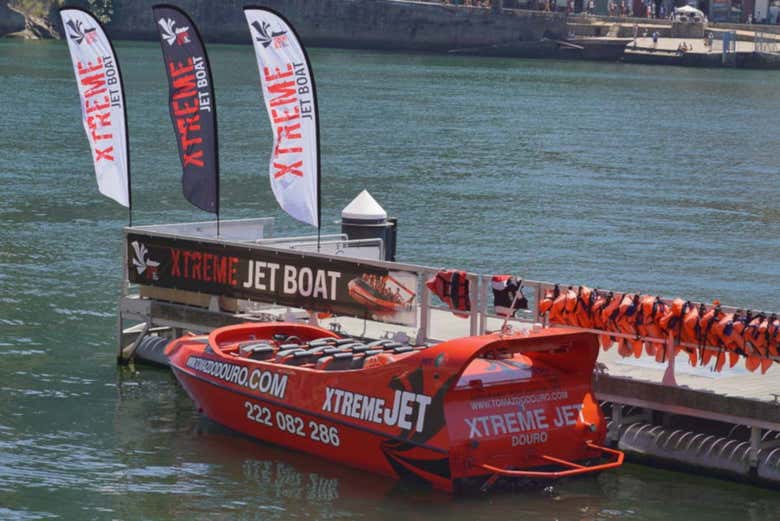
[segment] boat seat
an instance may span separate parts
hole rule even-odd
[[[388,350],[393,350],[400,347],[405,347],[403,346],[405,345],[398,342],[392,341],[382,345],[382,348],[387,351]]]
[[[312,362],[319,357],[319,353],[308,351],[310,350],[299,350],[292,353],[292,356],[285,357],[284,363],[287,365],[292,365],[299,366],[308,363]]]
[[[264,342],[262,343],[253,343],[240,346],[240,355],[243,357],[255,360],[266,360],[270,358],[274,355],[275,351],[274,347]]]
[[[330,346],[326,344],[327,345],[322,345],[311,348],[307,350],[311,353],[320,355],[327,349],[331,348]]]
[[[309,342],[309,347],[316,347],[323,346],[334,345],[337,339],[332,337],[324,337],[322,338],[315,339]]]
[[[414,350],[415,349],[410,346],[403,346],[399,347],[396,347],[391,351],[395,354],[408,353],[414,351]]]
[[[280,351],[284,350],[295,349],[303,349],[302,345],[298,343],[284,343],[279,346]]]
[[[333,355],[328,355],[321,357],[317,360],[316,365],[316,369],[321,370],[325,370],[329,364],[333,361]]]
[[[343,348],[339,347],[327,347],[322,350],[322,354],[327,356],[332,355],[336,353],[341,353],[346,351]]]
[[[369,350],[365,352],[365,357],[367,358],[384,352],[384,350],[380,349],[372,349],[374,350]]]
[[[302,340],[297,336],[293,335],[279,334],[273,334],[273,340],[280,344],[301,344]]]
[[[293,354],[298,351],[306,351],[297,347],[292,349],[280,350],[277,352],[274,360],[277,362],[284,363],[287,358],[291,358]]]
[[[381,366],[386,365],[392,363],[396,360],[396,356],[386,351],[379,351],[376,355],[366,359],[364,367],[368,368],[372,368]]]
[[[371,349],[369,346],[361,343],[357,343],[349,346],[350,349],[355,353],[363,353]]]
[[[350,369],[360,369],[362,368],[364,364],[366,359],[364,354],[360,354],[354,356],[350,365]]]
[[[359,345],[359,344],[353,341],[352,342],[339,344],[335,346],[344,351],[346,351],[351,350],[354,345]]]
[[[356,343],[355,339],[351,338],[341,338],[339,339],[335,339],[335,340],[334,344],[340,346],[345,344]]]
[[[343,352],[341,353],[336,353],[332,355],[321,358],[316,365],[317,369],[326,370],[344,370],[351,369],[351,365],[354,358],[353,352]]]
[[[367,345],[372,348],[375,348],[379,346],[383,346],[385,344],[393,342],[392,340],[388,339],[380,339],[371,342]]]

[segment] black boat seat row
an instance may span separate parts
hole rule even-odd
[[[327,337],[316,339],[304,344],[298,337],[283,335],[274,335],[274,342],[259,340],[255,340],[239,343],[237,356],[261,361],[265,360],[287,365],[301,366],[327,370],[361,369],[366,359],[379,353],[394,354],[404,354],[423,349],[429,346],[412,347],[389,339],[382,339],[364,343],[351,338],[339,338]],[[275,342],[282,342],[278,348],[274,347]]]
[[[274,362],[285,363],[293,357],[294,353],[306,350],[299,348],[294,348],[282,350],[280,349],[276,354],[274,358]]]
[[[363,367],[366,360],[376,355],[385,352],[381,349],[373,349],[360,353],[344,352],[340,352],[321,357],[317,362],[315,368],[321,370],[339,370],[360,369]]]
[[[239,347],[240,356],[256,360],[266,360],[272,357],[276,351],[274,347],[266,342],[249,342],[240,344]]]

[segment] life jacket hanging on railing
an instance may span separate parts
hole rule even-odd
[[[668,302],[657,296],[643,294],[606,292],[582,286],[563,289],[557,285],[545,291],[538,304],[537,317],[555,325],[563,325],[592,330],[598,334],[601,346],[606,352],[616,343],[620,356],[641,358],[643,352],[654,357],[657,362],[664,363],[684,350],[690,366],[710,366],[715,373],[734,366],[743,357],[746,369],[751,372],[760,370],[763,375],[775,363],[780,361],[780,319],[777,315],[738,310],[726,312],[716,300],[709,306],[679,299]]]
[[[491,279],[491,286],[494,298],[494,306],[496,314],[503,317],[509,316],[513,316],[518,309],[528,309],[528,301],[522,291],[522,280],[518,280],[510,275],[493,275]]]
[[[463,311],[471,311],[470,296],[470,282],[467,277],[467,272],[456,270],[443,270],[438,272],[426,282],[426,286],[450,308],[454,310]],[[456,316],[467,318],[469,314],[459,313],[455,313]]]

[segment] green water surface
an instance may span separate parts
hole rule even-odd
[[[318,84],[322,134],[324,232],[336,232],[340,210],[364,187],[400,221],[399,258],[410,262],[491,272],[517,272],[528,278],[578,283],[779,310],[780,245],[779,73],[672,68],[550,61],[534,61],[314,49],[310,52]],[[139,519],[280,520],[292,519],[549,520],[779,520],[779,493],[706,477],[628,465],[615,472],[563,482],[548,489],[461,499],[400,486],[392,481],[242,438],[200,418],[169,372],[145,368],[136,373],[116,368],[116,306],[120,290],[121,228],[127,221],[126,210],[98,194],[82,127],[74,78],[64,42],[0,42],[0,520],[134,520]],[[277,210],[266,177],[271,138],[250,46],[210,45],[219,115],[223,218],[277,216],[277,235],[310,233]],[[157,43],[116,43],[125,78],[132,152],[134,220],[141,224],[209,219],[181,197],[178,160],[166,105],[167,88]]]

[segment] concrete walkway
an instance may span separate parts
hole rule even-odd
[[[709,54],[714,53],[719,55],[722,51],[722,46],[719,40],[714,40],[712,48],[705,45],[705,40],[698,38],[674,38],[662,37],[654,44],[651,37],[641,37],[636,39],[636,44],[632,41],[626,46],[626,52],[640,51],[641,52],[656,52],[670,54],[678,54],[679,47],[684,43],[688,48],[687,53],[702,54]],[[755,51],[755,46],[754,42],[748,41],[737,41],[735,48],[736,52],[741,53],[751,53]]]

